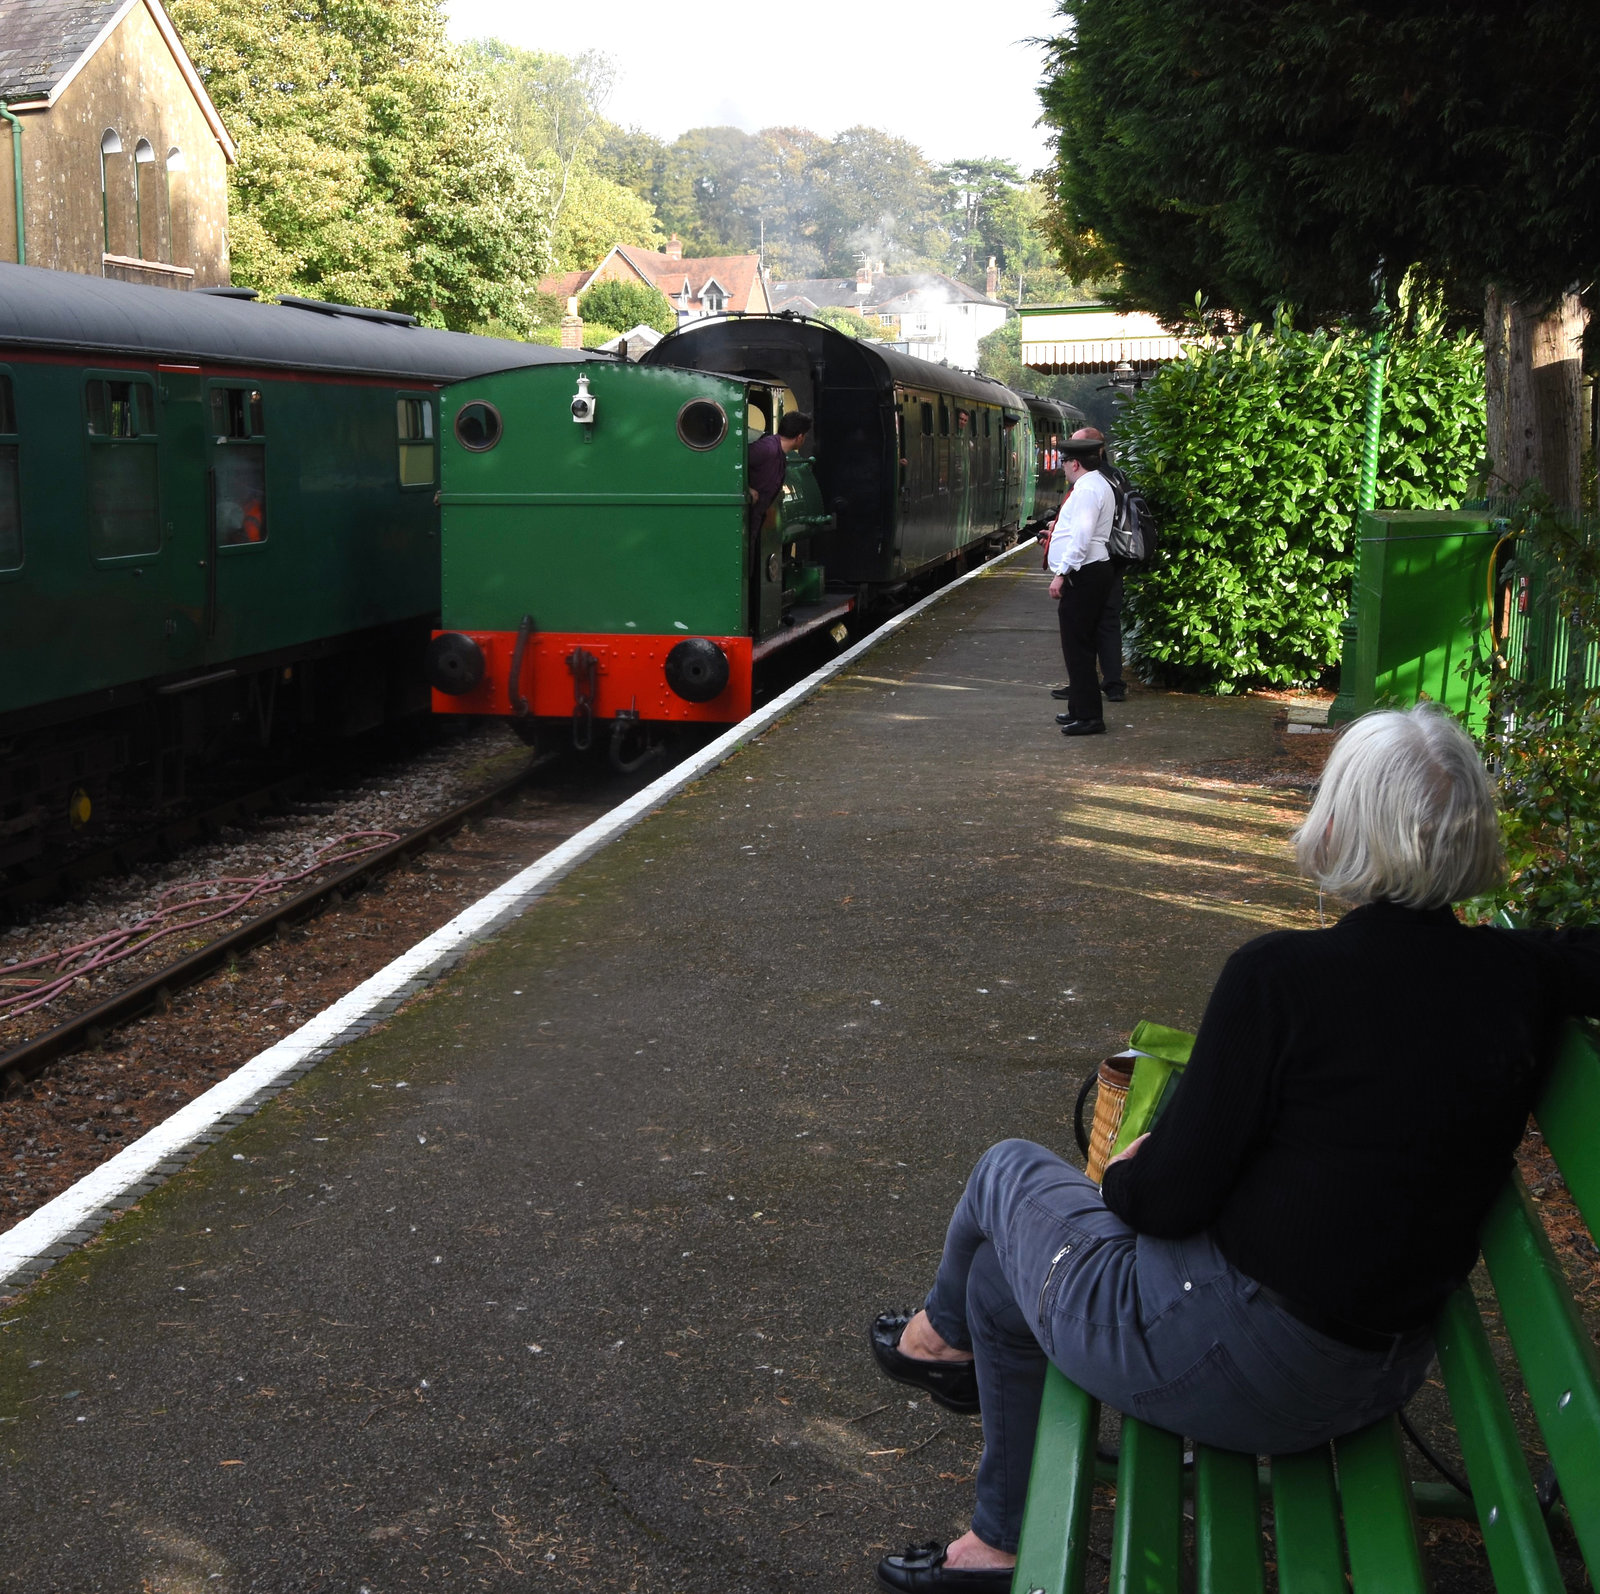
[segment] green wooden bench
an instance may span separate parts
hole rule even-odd
[[[1196,1446],[1188,1478],[1182,1439],[1124,1416],[1110,1556],[1111,1594],[1176,1594],[1180,1587],[1185,1492],[1192,1489],[1196,1594],[1259,1594],[1266,1586],[1261,1506],[1265,1495],[1272,1507],[1277,1585],[1283,1594],[1420,1594],[1429,1586],[1417,1533],[1417,1505],[1394,1417],[1321,1449],[1267,1460]],[[1532,1199],[1518,1174],[1495,1206],[1483,1237],[1483,1251],[1504,1323],[1591,1583],[1600,1582],[1600,1359],[1579,1315]],[[1438,1352],[1490,1570],[1501,1593],[1562,1594],[1565,1585],[1478,1306],[1465,1287],[1449,1301],[1436,1330]],[[1013,1594],[1077,1594],[1084,1589],[1100,1414],[1097,1403],[1052,1367],[1045,1389]],[[1600,1218],[1600,1052],[1593,1029],[1571,1024],[1535,1117],[1590,1233]]]

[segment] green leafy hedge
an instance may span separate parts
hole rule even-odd
[[[1304,333],[1283,324],[1190,348],[1129,401],[1116,429],[1122,458],[1146,493],[1161,525],[1161,555],[1156,566],[1128,585],[1130,652],[1143,673],[1172,684],[1226,693],[1251,686],[1312,682],[1339,659],[1339,624],[1348,606],[1369,341],[1365,334]],[[1481,341],[1469,333],[1447,334],[1436,307],[1407,305],[1406,324],[1390,346],[1378,478],[1378,503],[1401,508],[1456,508],[1471,493],[1481,471],[1485,432]]]

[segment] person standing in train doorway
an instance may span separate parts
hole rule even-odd
[[[1115,509],[1115,494],[1100,468],[1105,463],[1104,442],[1097,433],[1092,437],[1076,435],[1064,444],[1066,474],[1072,490],[1061,511],[1051,538],[1048,560],[1053,576],[1049,591],[1058,604],[1060,638],[1068,676],[1066,712],[1055,716],[1064,736],[1103,734],[1106,730],[1097,664],[1099,635],[1116,576],[1108,548]]]
[[[780,493],[784,484],[787,456],[801,446],[812,424],[810,415],[800,411],[792,411],[782,417],[775,434],[763,434],[750,445],[748,456],[748,525],[751,532],[759,532],[765,521],[767,512]]]

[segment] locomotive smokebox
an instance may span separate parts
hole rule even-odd
[[[435,635],[428,645],[425,656],[425,672],[428,682],[436,690],[449,696],[462,696],[475,690],[484,678],[486,663],[483,651],[471,638],[456,632],[446,632]]]
[[[688,702],[699,703],[709,702],[724,691],[730,679],[730,667],[727,655],[716,643],[704,638],[691,638],[678,642],[669,652],[664,662],[664,671],[667,683],[673,692]]]

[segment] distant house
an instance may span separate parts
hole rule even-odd
[[[907,353],[974,372],[978,366],[978,342],[1004,324],[1008,308],[989,293],[982,293],[940,272],[887,275],[880,263],[870,262],[860,267],[854,279],[838,277],[775,282],[773,288],[774,308],[806,314],[825,307],[849,307],[878,322]]]
[[[636,361],[661,341],[664,335],[651,326],[640,324],[596,346],[600,351],[621,355],[625,360]]]
[[[178,289],[229,283],[226,170],[237,152],[159,0],[0,0],[0,209],[0,259]]]
[[[769,313],[772,305],[758,255],[746,255],[684,258],[680,239],[673,234],[664,252],[650,251],[627,245],[616,245],[593,271],[560,274],[541,281],[540,291],[567,299],[598,283],[610,281],[640,282],[658,288],[675,308],[679,324],[720,313]]]

